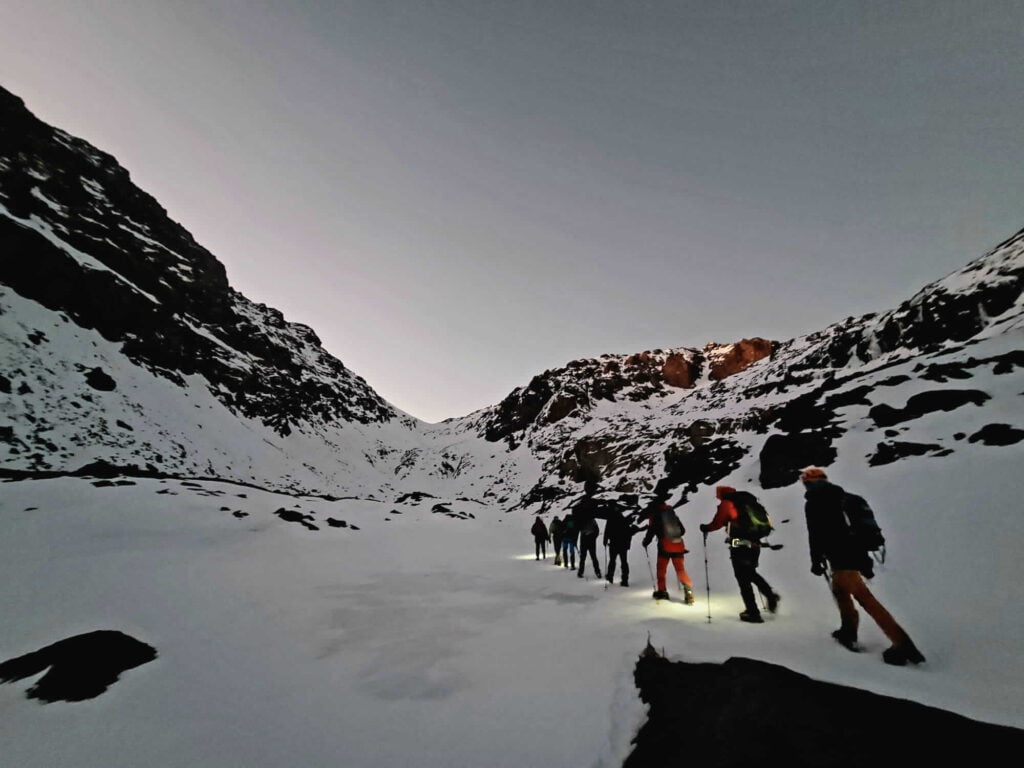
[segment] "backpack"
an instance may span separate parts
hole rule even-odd
[[[730,525],[730,535],[739,538],[755,541],[769,535],[774,529],[768,512],[753,494],[743,491],[737,491],[725,497],[737,508],[738,516]]]
[[[662,535],[665,540],[680,542],[685,532],[683,525],[676,514],[671,508],[666,506],[658,511],[661,517]]]
[[[884,561],[885,553],[885,540],[872,510],[864,498],[843,491],[842,510],[852,537],[857,546],[870,553],[880,552],[880,555],[872,555],[880,563]]]

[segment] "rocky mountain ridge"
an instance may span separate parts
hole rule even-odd
[[[871,437],[867,452],[842,458],[879,467],[909,456],[937,457],[979,443],[1016,442],[1021,425],[1004,416],[1019,407],[1024,231],[964,268],[927,286],[894,310],[845,320],[822,331],[784,342],[760,339],[577,360],[538,375],[492,407],[432,426],[400,413],[321,347],[315,332],[232,290],[222,265],[130,178],[111,156],[34,118],[15,95],[0,90],[0,304],[0,467],[8,471],[72,471],[96,462],[187,476],[215,477],[340,496],[452,499],[523,509],[557,508],[580,491],[583,480],[594,478],[608,491],[634,495],[660,487],[681,499],[743,467],[766,488],[793,483],[797,465],[835,463],[845,436]],[[931,433],[944,412],[974,413],[994,414],[966,432]]]
[[[181,385],[184,377],[199,373],[209,384],[210,392],[234,412],[260,420],[285,435],[298,420],[383,422],[401,415],[360,378],[323,350],[315,333],[306,326],[285,322],[279,311],[251,302],[230,287],[222,264],[199,244],[150,196],[138,188],[113,157],[36,119],[16,96],[0,88],[0,234],[9,257],[0,262],[0,281],[25,296],[118,344],[128,359]]]

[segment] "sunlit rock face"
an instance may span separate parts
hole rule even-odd
[[[754,363],[766,357],[770,356],[774,348],[773,342],[760,338],[743,339],[733,344],[722,346],[710,344],[704,349],[705,355],[709,362],[709,378],[717,381],[740,372],[744,370]]]
[[[931,415],[952,411],[969,418],[971,406],[998,408],[979,387],[969,387],[970,380],[992,374],[1019,379],[1023,361],[1020,348],[1007,350],[1021,322],[1024,278],[1024,233],[1019,233],[959,271],[929,285],[891,311],[847,319],[807,336],[782,342],[756,337],[697,349],[679,348],[578,360],[536,376],[529,386],[515,390],[496,406],[468,417],[464,423],[489,441],[504,442],[510,451],[527,449],[542,462],[542,473],[523,501],[556,506],[581,491],[582,478],[597,476],[605,489],[627,494],[669,487],[679,499],[725,476],[752,454],[760,465],[752,480],[767,489],[796,483],[800,467],[852,459],[872,467],[920,455],[940,459],[966,447],[955,440],[895,440],[884,428],[896,425],[901,432],[923,429]],[[880,432],[875,453],[842,458],[837,451],[840,439],[853,428]],[[935,391],[905,398],[901,387],[923,379],[936,383]],[[958,398],[951,385],[972,395]]]

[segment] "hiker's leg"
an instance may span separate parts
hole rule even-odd
[[[659,552],[657,560],[657,589],[662,592],[666,591],[666,574],[669,558]]]
[[[874,596],[864,581],[859,572],[851,571],[852,596],[874,620],[894,645],[900,645],[907,642],[909,638],[907,634],[880,602]]]
[[[749,613],[760,613],[752,588],[752,578],[755,572],[751,560],[748,548],[742,547],[732,547],[730,551],[730,557],[735,576],[745,608]]]
[[[761,574],[757,570],[759,564],[760,548],[753,548],[751,556],[751,581],[766,598],[774,594],[774,590]]]
[[[681,554],[671,558],[679,581],[684,585],[692,588],[692,582],[685,568],[684,560],[684,556]]]
[[[832,573],[832,590],[841,618],[841,629],[851,634],[856,639],[859,621],[859,615],[852,596],[858,581],[863,584],[858,571],[840,570]]]

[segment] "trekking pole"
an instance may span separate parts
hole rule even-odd
[[[710,600],[710,589],[707,552],[707,532],[703,532],[704,561],[705,567],[706,587],[707,593],[708,623],[710,624],[712,619],[711,615]]]
[[[657,591],[657,586],[654,574],[649,555],[648,549],[645,545],[644,550],[652,583],[652,588]]]

